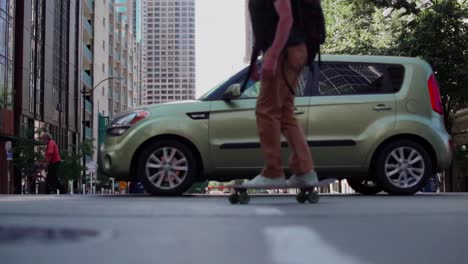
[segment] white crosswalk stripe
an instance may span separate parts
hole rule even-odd
[[[265,216],[275,216],[284,215],[285,213],[279,209],[271,207],[258,207],[254,209],[256,210],[255,211],[256,215]]]
[[[49,195],[28,196],[17,195],[15,196],[0,196],[0,202],[20,202],[37,201],[41,201],[54,200],[59,198],[59,196]]]
[[[313,230],[304,226],[275,226],[273,227],[265,227],[264,232],[266,242],[269,246],[272,262],[278,264],[309,264],[315,260],[319,261],[322,264],[364,264],[367,262],[359,260],[355,257],[345,254],[323,239]]]

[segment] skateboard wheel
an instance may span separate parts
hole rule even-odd
[[[237,193],[232,193],[229,197],[229,201],[231,204],[235,204],[239,203],[240,199],[239,198],[239,194]]]
[[[306,193],[302,192],[299,192],[296,196],[296,200],[300,203],[305,203],[307,199],[307,197]]]
[[[239,200],[240,204],[248,204],[250,200],[250,197],[247,192],[241,192],[239,195]]]
[[[312,192],[309,192],[307,196],[307,200],[311,203],[315,203],[314,204],[319,202],[320,198],[318,193],[314,191],[310,191]]]

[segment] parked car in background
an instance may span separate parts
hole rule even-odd
[[[408,195],[420,191],[426,184],[431,176],[449,166],[451,158],[451,139],[445,128],[442,104],[435,75],[427,62],[417,58],[370,56],[331,56],[322,56],[322,65],[304,69],[298,84],[295,113],[305,130],[306,136],[315,160],[319,177],[346,179],[352,188],[361,194],[374,194],[383,190],[391,194]],[[258,82],[251,81],[240,96],[234,95],[247,74],[244,69],[197,100],[147,106],[118,115],[111,121],[107,130],[107,136],[100,153],[104,170],[118,180],[134,181],[140,180],[148,192],[154,195],[179,195],[186,191],[194,182],[208,179],[220,181],[254,177],[262,168],[263,160],[256,128],[255,115],[255,106],[260,87]],[[287,141],[283,139],[283,159],[286,170],[288,152]]]

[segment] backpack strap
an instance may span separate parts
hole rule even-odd
[[[257,59],[260,54],[260,50],[258,47],[254,46],[251,56],[250,63],[246,77],[241,87],[241,93],[243,93],[246,89],[248,83],[252,75],[254,69],[255,69],[254,65],[257,63]]]

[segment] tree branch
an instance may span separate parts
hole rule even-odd
[[[411,3],[406,0],[366,0],[368,1],[375,4],[376,6],[383,7],[389,7],[397,9],[402,9],[402,8],[406,9],[406,14],[418,14],[420,11],[417,7],[415,3]]]

